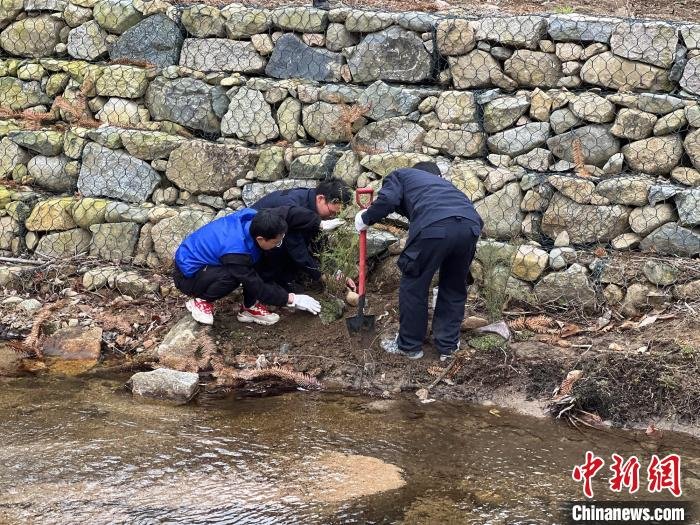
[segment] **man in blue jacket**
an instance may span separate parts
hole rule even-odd
[[[339,179],[330,179],[319,183],[315,189],[300,188],[276,191],[264,196],[253,205],[253,209],[261,210],[282,206],[292,206],[304,208],[314,213],[320,219],[315,228],[298,228],[288,233],[280,247],[266,252],[257,267],[263,277],[276,282],[289,290],[298,289],[297,281],[302,273],[313,281],[319,282],[321,278],[320,263],[313,254],[317,247],[314,242],[321,230],[330,230],[344,223],[341,219],[334,219],[340,212],[343,206],[352,203],[352,189]],[[355,283],[347,282],[352,287]]]
[[[421,162],[410,168],[396,170],[385,177],[382,188],[373,204],[356,215],[355,224],[358,233],[395,211],[409,219],[410,225],[406,245],[397,262],[402,274],[399,292],[400,328],[397,336],[384,341],[382,345],[386,351],[401,354],[417,360],[423,356],[422,346],[428,325],[428,294],[433,275],[439,270],[438,296],[432,324],[433,341],[443,361],[459,348],[460,326],[464,316],[464,306],[466,301],[470,266],[473,259],[483,223],[470,200],[451,183],[441,178],[438,166],[431,162]]]
[[[214,301],[224,297],[239,287],[243,285],[244,301],[236,319],[242,322],[252,322],[270,326],[279,320],[278,314],[269,311],[265,305],[290,306],[316,314],[320,313],[320,304],[310,296],[290,293],[275,283],[265,282],[254,269],[255,263],[260,259],[261,253],[280,246],[289,228],[286,218],[298,211],[311,215],[308,211],[283,207],[259,212],[246,208],[208,223],[185,238],[176,251],[173,275],[176,287],[190,298],[185,305],[197,322],[213,325]]]

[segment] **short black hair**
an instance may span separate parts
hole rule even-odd
[[[438,176],[442,175],[440,170],[438,166],[435,162],[428,161],[428,162],[422,161],[424,162],[419,162],[414,165],[413,168],[419,170],[431,173]]]
[[[274,213],[274,209],[265,209],[258,212],[252,219],[250,229],[250,233],[253,238],[261,237],[267,240],[277,237],[286,233],[289,227],[286,222],[278,213]]]
[[[340,203],[344,205],[349,205],[352,201],[352,190],[345,182],[337,178],[330,178],[319,183],[316,188],[316,194],[325,196],[327,202]]]

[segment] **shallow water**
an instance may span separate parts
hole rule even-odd
[[[123,381],[47,377],[0,379],[0,523],[140,523],[234,523],[267,524],[390,523],[538,524],[563,523],[561,508],[565,501],[583,499],[580,485],[571,480],[572,466],[582,463],[587,449],[606,459],[606,466],[592,483],[598,500],[621,499],[606,487],[611,453],[638,457],[642,465],[642,489],[630,500],[673,499],[666,493],[652,497],[646,492],[644,475],[651,455],[682,454],[684,501],[697,501],[700,488],[700,443],[684,435],[666,433],[658,443],[640,433],[581,431],[551,422],[467,405],[443,402],[423,405],[411,398],[388,402],[334,394],[300,392],[275,397],[206,399],[183,407],[134,399],[122,389]]]

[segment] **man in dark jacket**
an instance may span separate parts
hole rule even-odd
[[[399,294],[400,328],[397,336],[383,342],[385,350],[417,359],[423,356],[422,345],[426,334],[428,319],[428,295],[432,277],[439,270],[438,296],[432,326],[434,342],[443,360],[449,357],[459,346],[459,335],[467,294],[469,271],[483,223],[470,200],[451,183],[441,178],[438,166],[431,162],[422,162],[409,169],[398,169],[386,176],[376,199],[368,209],[357,213],[355,220],[356,230],[361,231],[395,211],[405,216],[410,220],[409,233],[405,248],[397,263],[402,272]]]
[[[258,210],[284,206],[295,206],[312,212],[319,219],[316,223],[290,230],[286,236],[281,247],[266,252],[258,266],[258,272],[267,279],[273,280],[289,290],[296,289],[295,281],[303,271],[312,281],[319,281],[321,277],[320,265],[314,254],[315,249],[314,242],[321,230],[329,230],[344,223],[341,219],[332,219],[339,214],[343,206],[349,204],[352,199],[352,191],[346,184],[338,179],[331,179],[319,183],[315,189],[298,188],[273,192],[263,197],[251,207]]]
[[[299,224],[295,221],[307,222],[318,220],[315,216],[306,210],[286,207],[260,211],[246,208],[208,223],[185,238],[176,251],[173,275],[176,287],[191,298],[185,303],[196,322],[213,325],[213,302],[224,297],[242,285],[245,298],[237,317],[240,322],[252,322],[269,326],[279,321],[279,316],[267,309],[266,304],[284,306],[290,306],[316,314],[320,313],[320,304],[310,296],[290,293],[275,283],[265,282],[254,269],[254,265],[260,258],[262,251],[268,251],[281,245],[286,234]],[[290,226],[285,219],[290,216],[295,217]]]

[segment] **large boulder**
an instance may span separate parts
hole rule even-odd
[[[449,129],[431,129],[426,132],[424,142],[426,146],[437,149],[442,152],[455,157],[462,157],[467,158],[479,156],[483,153],[485,140],[486,135],[481,130],[477,124],[472,124],[466,129],[453,130]]]
[[[40,201],[34,206],[31,213],[25,222],[26,229],[30,231],[61,231],[73,229],[77,226],[72,217],[70,211],[75,201],[72,197],[56,197]]]
[[[2,77],[0,80],[0,107],[8,108],[13,111],[20,111],[27,108],[41,104],[51,104],[51,100],[41,89],[41,84],[37,81],[24,82],[18,79],[11,77]]]
[[[93,13],[94,18],[101,27],[111,33],[121,34],[131,27],[135,25],[143,19],[143,14],[136,9],[135,4],[132,0],[100,0],[94,4]]]
[[[199,387],[199,374],[191,372],[183,372],[165,368],[161,368],[148,372],[140,372],[133,375],[129,381],[131,386],[132,394],[145,397],[171,400],[177,402],[187,402],[196,394]]]
[[[644,251],[648,251],[664,255],[668,255],[684,257],[693,257],[700,254],[700,231],[696,229],[685,228],[676,223],[670,222],[661,226],[643,239],[640,245],[640,249]]]
[[[319,142],[349,142],[352,138],[353,132],[358,130],[365,124],[365,120],[362,116],[355,120],[349,119],[348,108],[337,104],[331,104],[324,102],[316,102],[304,108],[302,112],[303,118],[303,124],[307,133]]]
[[[605,52],[594,56],[585,62],[580,72],[582,80],[588,83],[622,91],[642,91],[665,92],[673,90],[674,84],[669,77],[669,71],[659,67],[629,60],[619,57],[610,52]]]
[[[108,34],[95,20],[91,20],[71,30],[68,35],[67,48],[69,54],[74,58],[92,61],[107,53],[108,48],[107,43]]]
[[[67,174],[66,167],[70,159],[64,155],[47,157],[42,155],[37,155],[27,162],[27,171],[32,184],[48,190],[60,193],[73,193],[77,188],[77,174]]]
[[[425,130],[419,125],[404,118],[396,117],[369,124],[363,127],[355,136],[353,140],[354,148],[365,153],[378,153],[394,151],[413,152],[420,152],[425,134]]]
[[[125,65],[112,65],[106,67],[100,68],[100,74],[95,84],[95,90],[98,95],[110,97],[133,98],[139,98],[143,96],[148,86],[148,74],[147,70],[143,68]]]
[[[224,19],[220,10],[214,6],[203,4],[196,4],[185,7],[182,12],[181,19],[182,24],[189,34],[196,38],[215,37],[225,37]]]
[[[151,233],[154,245],[154,250],[160,261],[165,267],[171,267],[176,250],[185,238],[191,233],[208,223],[213,219],[213,213],[207,212],[197,209],[182,209],[177,215],[163,219],[153,226]]]
[[[180,51],[184,38],[179,26],[164,14],[155,14],[145,19],[124,32],[109,50],[109,55],[111,60],[125,59],[129,60],[144,61],[163,67],[178,64],[180,55]]]
[[[573,145],[575,141],[580,141],[583,163],[603,167],[612,156],[620,151],[620,141],[610,133],[610,127],[603,125],[591,125],[575,129],[571,131],[547,139],[547,146],[554,155],[569,162],[574,162]]]
[[[463,55],[473,50],[476,44],[476,40],[473,27],[470,21],[456,18],[441,21],[437,24],[435,40],[439,51],[443,56],[456,56]]]
[[[669,222],[676,221],[678,217],[672,205],[668,203],[653,205],[647,205],[642,207],[634,208],[630,214],[629,221],[632,231],[642,236],[646,236],[661,226]]]
[[[389,85],[381,81],[376,81],[365,89],[358,98],[357,103],[360,107],[367,108],[366,116],[377,121],[388,118],[401,116],[405,116],[416,110],[421,102],[421,98],[415,93],[409,90]]]
[[[667,175],[678,165],[683,153],[683,142],[678,134],[658,137],[654,137],[630,143],[622,148],[622,152],[629,167],[633,170],[645,173],[661,175]]]
[[[49,57],[53,55],[55,46],[60,43],[61,39],[60,35],[61,31],[66,25],[61,19],[48,15],[41,15],[37,17],[28,18],[12,23],[0,33],[0,47],[12,55],[35,58]]]
[[[116,262],[121,261],[130,261],[132,257],[138,239],[140,228],[137,223],[129,222],[121,222],[109,224],[94,224],[89,228],[92,233],[92,242],[90,246],[90,255],[103,259]]]
[[[474,27],[476,39],[497,42],[505,46],[522,47],[530,49],[537,49],[540,40],[545,37],[547,30],[547,19],[540,16],[505,16],[503,17],[487,17],[471,22]]]
[[[184,40],[180,56],[180,66],[204,72],[231,72],[258,73],[262,72],[266,64],[265,60],[257,51],[251,42],[238,41],[215,38],[189,38]]]
[[[189,78],[180,78],[173,80],[168,80],[162,77],[157,77],[150,85],[146,93],[145,101],[153,119],[158,120],[168,120],[190,128],[210,133],[220,134],[220,119],[226,113],[229,101],[224,88],[217,86],[211,86],[200,80]]]
[[[425,81],[431,78],[433,62],[432,57],[425,47],[421,38],[415,33],[396,26],[392,26],[379,32],[369,34],[356,47],[346,49],[347,62],[351,72],[353,81],[358,83],[371,82],[378,80],[415,83]]]
[[[614,54],[631,60],[643,62],[666,69],[673,65],[678,41],[677,29],[669,24],[662,22],[630,22],[624,21],[617,25],[611,36],[610,47]]]
[[[543,216],[541,226],[543,232],[553,240],[563,231],[568,232],[571,243],[578,244],[609,241],[628,230],[629,226],[628,221],[631,209],[621,205],[601,206],[579,204],[559,193],[555,193],[550,202],[548,207]]]
[[[524,213],[519,209],[523,195],[519,184],[515,182],[507,185],[502,189],[473,204],[484,222],[484,228],[483,232],[485,236],[500,239],[508,239],[515,238],[520,234]]]
[[[132,202],[142,202],[147,200],[160,181],[160,176],[149,164],[126,153],[112,150],[95,143],[88,143],[84,148],[81,168],[77,186],[82,195],[94,197],[107,197]]]
[[[307,45],[296,36],[292,34],[285,34],[276,42],[273,52],[265,69],[265,74],[271,77],[284,79],[289,78],[305,78],[311,80],[330,82],[336,82],[341,80],[341,67],[343,63],[343,56],[338,53]]]
[[[256,8],[239,8],[234,10],[227,10],[224,16],[226,19],[224,25],[226,32],[228,38],[236,40],[237,39],[249,38],[254,35],[268,32],[272,21],[268,10]]]
[[[257,90],[241,87],[231,96],[228,110],[221,122],[221,129],[222,135],[232,135],[254,144],[260,144],[279,137],[279,129],[272,115],[272,109],[266,101],[262,92]]]
[[[521,86],[534,88],[539,87],[555,87],[562,76],[562,68],[561,63],[555,54],[526,50],[517,50],[504,62],[504,72]]]
[[[487,143],[490,151],[494,153],[515,156],[520,155],[544,144],[550,136],[550,127],[548,122],[534,122],[493,134],[488,138]]]
[[[496,84],[504,75],[497,60],[490,53],[477,49],[458,57],[448,57],[448,61],[454,87],[458,89],[467,89],[483,87],[487,87]]]
[[[695,227],[700,225],[700,186],[699,188],[687,189],[675,195],[675,201],[679,219],[679,224],[686,226]]]
[[[575,263],[565,271],[551,273],[545,276],[535,285],[534,292],[539,303],[554,303],[567,306],[575,305],[590,309],[594,308],[596,303],[596,295],[588,279],[585,268],[580,265]]]
[[[69,230],[53,233],[43,236],[39,241],[34,251],[37,254],[46,257],[56,259],[65,259],[80,254],[87,254],[89,249],[92,237],[89,232],[81,228],[74,228]]]
[[[645,176],[621,176],[601,181],[596,187],[596,193],[608,199],[611,203],[638,206],[645,206],[648,202],[648,196],[650,188],[654,185],[654,180]]]
[[[224,144],[216,144],[206,141],[195,140],[185,143],[171,153],[167,164],[166,177],[182,189],[195,194],[204,193],[219,194],[234,186],[239,179],[244,178],[248,171],[254,168],[258,158],[256,151],[244,147]]]
[[[455,187],[461,191],[473,202],[483,199],[486,193],[485,185],[479,175],[480,171],[480,167],[475,165],[471,162],[456,162],[452,163],[445,178],[451,182]]]

